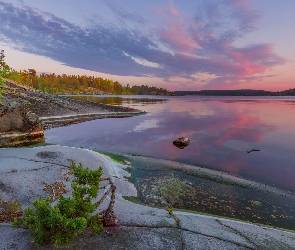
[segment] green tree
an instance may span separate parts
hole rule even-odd
[[[101,179],[102,171],[102,166],[96,170],[91,170],[83,168],[82,164],[77,165],[72,161],[70,168],[74,178],[71,185],[72,189],[72,197],[66,198],[61,196],[56,206],[52,207],[50,199],[39,199],[35,201],[32,208],[27,208],[24,213],[24,218],[13,222],[13,227],[23,227],[33,229],[33,234],[32,238],[35,243],[39,245],[51,244],[57,246],[64,245],[72,243],[75,237],[83,232],[88,227],[92,228],[92,232],[96,234],[100,233],[103,228],[101,217],[99,214],[93,215],[93,213],[98,209],[98,203],[92,203],[93,199],[97,198],[99,189],[99,183]]]
[[[37,88],[38,84],[38,80],[36,78],[36,70],[34,69],[28,69],[28,75],[30,79],[30,85],[36,88]]]
[[[114,94],[118,94],[118,95],[122,94],[123,90],[123,88],[121,84],[117,81],[116,81],[112,84],[114,84],[113,90]]]
[[[2,104],[2,99],[4,83],[3,77],[7,77],[9,75],[10,71],[10,67],[6,64],[4,60],[5,56],[4,54],[4,50],[1,50],[0,55],[0,104]]]

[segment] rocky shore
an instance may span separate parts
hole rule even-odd
[[[47,94],[29,87],[7,79],[4,84],[2,105],[0,105],[0,147],[9,147],[20,146],[44,141],[44,129],[72,124],[95,119],[110,117],[123,117],[137,115],[143,113],[138,110],[127,108],[89,102],[80,100],[76,100],[69,97]]]
[[[180,200],[185,196],[198,205],[204,203],[207,211],[223,208],[230,213],[234,213],[234,206],[239,202],[234,194],[236,190],[249,194],[250,199],[242,213],[252,213],[257,217],[256,223],[260,221],[258,211],[268,206],[272,208],[272,213],[268,215],[274,220],[285,222],[283,217],[279,214],[281,207],[275,207],[275,201],[281,199],[288,203],[293,211],[294,195],[263,187],[258,184],[211,170],[204,169],[169,161],[137,156],[125,156],[129,159],[123,164],[115,162],[106,156],[87,149],[54,146],[30,148],[0,148],[0,211],[4,211],[10,202],[17,201],[22,210],[16,209],[16,217],[25,208],[31,205],[37,198],[50,196],[47,189],[61,183],[65,190],[65,196],[70,194],[69,164],[72,160],[93,170],[102,165],[105,178],[112,178],[117,188],[116,200],[114,210],[119,223],[117,227],[107,228],[99,235],[93,235],[88,231],[77,238],[73,245],[61,249],[203,249],[295,249],[295,236],[293,228],[289,231],[212,216],[163,209],[166,206],[180,207]],[[137,110],[81,101],[55,95],[46,94],[10,81],[6,81],[4,90],[3,105],[0,105],[0,147],[14,147],[44,140],[44,129],[81,122],[88,120],[110,117],[124,117],[142,114]],[[26,229],[12,229],[10,223],[0,223],[0,249],[37,249],[31,241],[31,231]],[[161,206],[162,209],[132,203],[132,199],[136,203],[140,197],[144,203],[154,206]],[[136,179],[137,189],[128,179]],[[198,180],[197,187],[191,184],[193,178]],[[150,176],[143,178],[142,172],[150,172]],[[225,202],[233,202],[233,207],[226,206]],[[39,249],[55,249],[51,245]],[[106,203],[99,206],[102,210],[106,208]],[[197,190],[201,196],[196,195]]]
[[[70,196],[71,177],[68,166],[72,160],[90,169],[95,169],[99,166],[103,166],[103,178],[112,178],[116,188],[116,197],[114,207],[114,211],[119,224],[115,227],[105,227],[101,234],[95,236],[88,230],[77,238],[73,245],[60,248],[55,248],[49,245],[39,248],[31,242],[31,231],[24,228],[12,229],[10,223],[0,223],[0,249],[90,249],[160,249],[191,250],[198,249],[209,250],[224,249],[255,250],[260,249],[279,250],[295,249],[295,235],[293,231],[280,230],[265,226],[258,225],[217,217],[178,211],[169,211],[162,209],[135,204],[127,200],[126,197],[132,197],[136,198],[139,194],[134,185],[126,180],[131,176],[126,170],[136,168],[135,160],[121,164],[114,161],[106,156],[87,149],[65,147],[56,145],[52,146],[29,148],[10,148],[0,149],[0,197],[6,202],[16,200],[21,206],[22,210],[31,205],[39,197],[51,197],[46,187],[52,187],[59,183],[63,183],[63,187],[70,191],[65,193],[65,197]],[[98,212],[104,210],[108,205],[108,198],[100,206]],[[147,158],[147,163],[153,159]],[[19,211],[14,205],[14,210]],[[158,161],[154,159],[153,164]],[[158,164],[163,164],[162,160]]]

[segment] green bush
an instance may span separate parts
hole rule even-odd
[[[91,170],[83,168],[82,164],[77,165],[72,161],[70,168],[74,178],[71,185],[72,189],[72,197],[66,198],[61,196],[56,206],[52,207],[50,199],[39,199],[34,202],[32,208],[27,208],[24,213],[24,219],[13,221],[13,227],[23,227],[33,229],[32,241],[39,245],[51,244],[57,246],[64,245],[72,243],[75,237],[83,232],[86,228],[90,227],[95,235],[101,232],[103,228],[100,214],[93,215],[94,211],[99,207],[97,203],[92,204],[92,200],[98,196],[99,184],[102,173],[102,166],[96,170]]]
[[[2,104],[2,97],[3,93],[4,81],[2,77],[7,77],[10,72],[10,68],[4,61],[5,56],[4,54],[4,50],[1,50],[0,55],[0,104]]]

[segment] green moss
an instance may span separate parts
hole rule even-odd
[[[138,197],[132,196],[122,196],[122,198],[133,203],[138,204],[145,204],[142,202],[141,201]]]
[[[180,198],[184,193],[185,187],[186,187],[185,183],[184,183],[177,179],[172,179],[171,182],[168,183],[160,188],[161,195],[168,201],[172,203],[179,202]]]
[[[127,165],[128,158],[122,155],[111,153],[103,151],[98,150],[94,150],[94,151],[110,157],[113,161],[124,165]]]
[[[131,174],[132,172],[132,168],[131,167],[127,167],[123,169],[125,170],[125,171]]]

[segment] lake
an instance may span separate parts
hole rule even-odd
[[[99,119],[69,126],[56,128],[45,131],[46,143],[88,148],[106,151],[140,155],[172,160],[224,171],[239,176],[293,192],[295,191],[295,97],[221,97],[182,96],[176,97],[142,96],[76,96],[75,98],[115,105],[121,105],[147,111],[146,115],[124,118]],[[191,141],[189,146],[183,149],[176,148],[172,142],[179,137],[188,137]],[[252,149],[259,150],[248,153]]]

